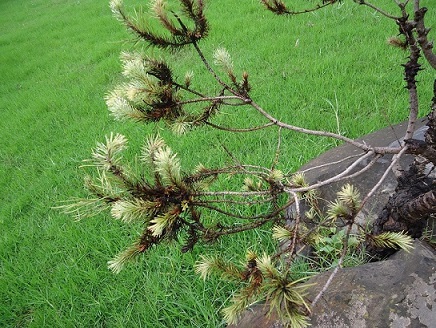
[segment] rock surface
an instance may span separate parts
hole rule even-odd
[[[366,264],[358,267],[342,269],[333,280],[334,282],[313,309],[312,327],[335,328],[360,327],[382,327],[401,328],[436,327],[436,255],[433,249],[420,241],[416,241],[414,250],[409,253],[402,251],[396,253],[388,260],[380,262]],[[312,289],[309,298],[315,296],[325,283],[330,274],[324,273],[313,278],[312,281],[317,283],[316,287]]]
[[[434,250],[421,241],[415,241],[414,249],[409,253],[400,250],[388,260],[380,262],[370,263],[357,267],[339,270],[332,283],[323,296],[313,309],[311,323],[313,328],[411,328],[436,327],[436,254]],[[266,317],[267,309],[262,305],[256,305],[245,313],[238,325],[228,327],[251,328],[278,328],[283,327],[274,316]],[[327,272],[311,278],[308,283],[317,283],[310,290],[308,299],[314,298],[331,274]]]

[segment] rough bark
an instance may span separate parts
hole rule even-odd
[[[398,184],[393,194],[373,225],[373,233],[376,235],[386,231],[405,231],[411,236],[415,238],[421,237],[423,231],[429,218],[436,215],[436,171],[435,167],[436,159],[436,80],[434,86],[434,96],[432,102],[431,110],[428,116],[427,129],[423,140],[410,139],[406,140],[406,144],[409,148],[409,153],[415,155],[415,159],[408,169],[398,178]],[[383,251],[378,249],[373,249],[370,245],[369,249],[374,255],[381,256],[385,256],[391,254],[392,250]]]

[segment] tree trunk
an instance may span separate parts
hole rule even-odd
[[[402,231],[407,232],[412,238],[418,238],[422,236],[423,230],[426,226],[429,219],[435,217],[436,211],[436,171],[435,167],[436,159],[436,80],[434,86],[434,95],[432,103],[431,111],[428,116],[427,130],[423,140],[408,139],[405,142],[409,148],[408,152],[415,155],[415,159],[408,169],[403,172],[398,179],[398,186],[379,216],[374,223],[372,233],[377,235],[387,231],[391,231],[398,232]],[[389,255],[394,251],[392,250],[383,251],[379,249],[375,249],[368,244],[370,253],[378,257]]]

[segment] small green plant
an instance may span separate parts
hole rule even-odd
[[[421,238],[426,241],[435,248],[436,248],[436,223],[432,222],[434,223],[428,223],[426,227],[423,232],[423,234]]]
[[[316,256],[315,260],[320,267],[328,269],[336,267],[340,258],[344,244],[345,230],[341,229],[336,232],[334,228],[329,230],[330,234],[320,237],[319,241],[315,246],[315,252]],[[360,247],[361,243],[356,236],[350,235],[348,242],[348,253],[344,260],[344,266],[355,266],[366,262],[365,250]],[[347,265],[347,262],[351,264]]]

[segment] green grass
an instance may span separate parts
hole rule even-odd
[[[251,246],[260,251],[273,247],[265,230],[224,239],[212,247],[198,248],[191,254],[181,254],[176,244],[154,250],[118,275],[110,274],[105,262],[135,239],[136,232],[103,214],[77,223],[51,208],[74,196],[83,196],[81,161],[89,156],[92,147],[112,131],[123,133],[129,138],[132,152],[136,151],[146,135],[161,128],[114,122],[109,116],[103,99],[106,92],[119,81],[119,54],[122,49],[134,49],[134,45],[123,41],[132,39],[111,16],[106,0],[2,0],[0,4],[0,165],[0,327],[219,327],[222,323],[218,311],[229,295],[231,287],[214,280],[204,283],[193,273],[193,265],[201,251],[222,252],[233,258],[242,258],[246,248]],[[345,4],[309,15],[289,18],[275,17],[261,8],[257,1],[211,0],[207,4],[211,27],[210,38],[200,45],[209,59],[217,46],[225,46],[231,53],[238,71],[248,70],[253,86],[252,97],[266,109],[289,123],[313,128],[337,131],[335,115],[327,100],[338,106],[341,132],[353,138],[406,119],[407,97],[399,64],[405,54],[386,46],[386,38],[396,34],[396,26],[367,9],[351,4]],[[241,161],[256,164],[272,161],[275,145],[275,131],[262,131],[247,135],[227,135],[219,131],[197,130],[183,138],[175,137],[164,131],[160,131],[180,157],[185,168],[193,168],[199,162],[209,165],[219,165],[229,161],[218,142],[224,143]],[[335,144],[333,140],[322,140],[287,132],[283,136],[285,144],[281,158],[281,167],[287,171],[296,169],[302,164]],[[192,68],[197,78],[194,85],[217,90],[188,49],[175,56],[178,74]],[[259,122],[254,112],[242,112],[239,108],[237,113],[229,112],[221,120],[241,125]],[[428,111],[431,88],[423,83],[421,116]],[[431,77],[431,70],[425,70],[419,80],[428,81]],[[436,22],[433,12],[426,21]],[[130,0],[128,6],[144,2]]]

